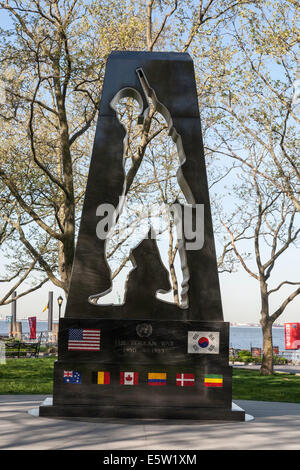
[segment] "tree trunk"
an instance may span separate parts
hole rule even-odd
[[[63,267],[61,267],[61,274],[63,274],[64,289],[66,293],[68,292],[71,276],[74,257],[75,245],[75,214],[74,216],[75,209],[73,201],[69,201],[65,206],[65,211],[64,234],[64,242],[63,246],[64,262]]]
[[[261,321],[263,337],[263,355],[262,364],[260,370],[261,375],[271,375],[274,373],[273,366],[273,350],[272,331],[272,327],[273,323],[270,319],[264,320],[266,321]]]
[[[68,121],[64,93],[62,92],[60,80],[60,69],[59,64],[56,59],[53,67],[55,72],[54,83],[57,113],[58,113],[60,141],[60,161],[62,172],[62,179],[65,187],[64,198],[61,211],[63,216],[61,222],[63,229],[63,242],[59,244],[59,254],[58,258],[59,264],[59,270],[66,294],[68,293],[74,256],[75,246],[75,206],[74,193],[73,166],[70,145],[70,141]]]
[[[175,304],[179,305],[178,285],[178,284],[175,270],[173,262],[172,264],[171,262],[170,266],[171,280],[172,282],[173,296]]]

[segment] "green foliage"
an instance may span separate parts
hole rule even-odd
[[[241,350],[237,355],[229,357],[229,361],[233,363],[236,362],[240,362],[257,364],[261,364],[262,362],[262,357],[260,356],[251,356],[251,352],[246,350]],[[288,359],[287,359],[283,357],[273,356],[273,364],[276,365],[283,365],[288,363]]]
[[[238,357],[242,359],[243,358],[252,358],[252,355],[250,351],[248,350],[242,350],[238,352]]]
[[[235,356],[231,356],[230,359],[233,362],[243,362],[247,363],[254,362],[258,359],[260,360],[260,358],[254,357],[252,357],[251,352],[248,350],[241,350]]]
[[[274,356],[273,359],[273,364],[276,365],[281,365],[286,364],[288,363],[288,359],[283,357]]]
[[[41,358],[7,359],[6,364],[0,364],[0,394],[52,394],[53,384],[53,368],[56,357],[49,357],[45,358]]]
[[[289,374],[275,374],[268,376],[264,376],[260,375],[259,371],[234,368],[233,371],[233,399],[282,402],[300,403],[300,377]]]

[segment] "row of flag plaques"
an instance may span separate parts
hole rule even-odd
[[[147,378],[148,385],[153,386],[162,386],[167,385],[167,373],[163,372],[158,373],[156,372],[149,372]],[[195,374],[189,373],[176,373],[176,385],[181,387],[188,386],[194,386],[196,382]],[[126,385],[133,386],[139,384],[139,372],[125,372],[120,372],[120,385]],[[92,373],[92,383],[100,385],[109,385],[111,380],[111,373],[107,371],[97,371]],[[206,374],[204,377],[204,387],[223,387],[223,376],[216,374]],[[64,383],[81,384],[82,382],[82,372],[65,370],[63,378]]]
[[[100,351],[101,347],[101,329],[70,328],[68,334],[68,351]],[[219,354],[219,332],[203,331],[189,331],[187,335],[187,350],[188,354]]]

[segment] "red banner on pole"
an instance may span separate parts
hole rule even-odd
[[[300,323],[286,323],[284,324],[285,328],[285,349],[288,350],[293,350],[300,349]]]
[[[30,332],[30,339],[36,339],[36,317],[28,317],[29,326]]]

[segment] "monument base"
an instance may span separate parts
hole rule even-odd
[[[126,406],[89,406],[73,405],[75,406],[66,405],[62,406],[58,405],[41,405],[39,408],[39,416],[45,417],[70,418],[113,418],[136,419],[177,419],[200,420],[233,421],[245,421],[245,411],[241,409],[205,408],[169,407],[148,407]]]
[[[176,419],[219,420],[245,420],[245,414],[243,410],[232,409],[232,368],[228,363],[229,324],[225,322],[205,322],[169,320],[79,319],[61,319],[59,330],[58,359],[54,366],[53,406],[40,406],[40,416],[104,418]]]

